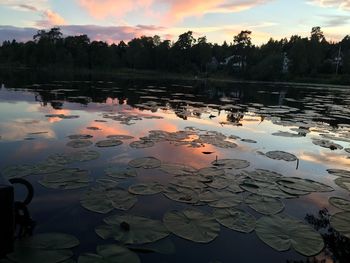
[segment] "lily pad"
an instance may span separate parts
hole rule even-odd
[[[293,154],[282,151],[270,151],[264,154],[268,157],[268,158],[278,160],[282,160],[290,162],[298,160],[296,159],[298,158],[294,155]]]
[[[337,197],[330,197],[329,199],[329,203],[335,207],[337,207],[338,208],[346,211],[350,211],[350,202],[349,200]]]
[[[104,222],[109,225],[103,225],[96,227],[95,231],[101,238],[105,239],[112,238],[124,244],[141,244],[153,242],[157,241],[166,237],[169,235],[169,231],[164,227],[161,221],[150,219],[148,218],[130,215],[114,215],[104,219]]]
[[[163,194],[168,198],[174,201],[185,203],[194,204],[196,204],[199,200],[198,192],[190,188],[181,187],[177,186],[173,185],[175,186],[169,186],[164,189]]]
[[[90,176],[88,171],[75,168],[67,168],[57,172],[45,175],[40,181],[39,179],[39,183],[45,187],[49,188],[65,190],[66,189],[76,189],[84,187],[87,187],[92,180]]]
[[[35,167],[31,165],[27,165],[23,164],[25,165],[15,165],[9,166],[2,170],[1,173],[4,177],[8,179],[15,178],[21,178],[29,175],[32,174],[35,168]]]
[[[284,205],[282,201],[278,199],[270,197],[257,195],[253,194],[250,194],[250,195],[246,197],[245,202],[249,207],[258,212],[262,214],[269,215],[271,215],[276,214],[280,212],[284,209]]]
[[[57,172],[64,169],[65,168],[62,164],[46,162],[44,163],[36,164],[33,168],[33,174],[37,174],[37,175],[41,174],[45,174]]]
[[[332,150],[340,150],[344,148],[340,145],[327,140],[319,139],[313,139],[312,142],[314,144],[324,148],[328,148]]]
[[[140,141],[135,141],[130,143],[130,147],[139,149],[152,147],[156,144],[153,141],[149,140],[138,140]]]
[[[350,191],[350,178],[338,177],[340,178],[335,179],[334,182],[340,187],[348,191]]]
[[[79,240],[75,237],[71,235],[62,233],[44,233],[40,234],[37,234],[31,237],[30,237],[23,239],[19,242],[21,247],[24,247],[38,249],[54,250],[61,249],[67,249],[75,247],[79,245]]]
[[[257,181],[270,182],[274,182],[282,177],[282,175],[276,172],[268,170],[262,169],[257,169],[254,171],[250,172],[246,172],[246,173],[248,176],[250,178]]]
[[[277,184],[293,189],[308,192],[330,192],[335,190],[331,187],[321,183],[308,179],[301,178],[297,177],[284,177],[276,182],[279,183]]]
[[[64,261],[70,259],[73,255],[72,251],[66,249],[56,250],[52,250],[36,249],[25,247],[16,247],[13,253],[8,254],[7,256],[11,261],[19,263],[36,263],[40,262],[51,263],[56,263]]]
[[[132,139],[135,137],[128,135],[108,135],[107,137],[108,139],[119,140],[127,140]]]
[[[88,134],[72,134],[74,135],[69,135],[68,138],[74,140],[80,140],[89,139],[93,138],[93,136]]]
[[[117,245],[112,244],[110,245],[104,245],[98,246],[96,250],[98,254],[86,253],[80,256],[78,260],[78,263],[108,263],[115,262],[115,263],[119,262],[124,263],[139,263],[141,262],[137,254],[124,247]]]
[[[227,209],[215,209],[214,212],[214,216],[219,223],[228,228],[237,231],[245,233],[249,233],[253,231],[254,230],[256,221],[254,216],[242,210],[234,208],[229,208]]]
[[[161,161],[153,157],[142,157],[144,158],[139,158],[132,160],[128,163],[130,167],[139,168],[150,169],[157,168],[161,166]]]
[[[337,231],[341,233],[343,235],[348,238],[350,238],[350,212],[348,211],[343,212],[337,213],[331,216],[330,221],[331,226]]]
[[[207,204],[211,207],[220,208],[229,208],[237,206],[243,202],[242,198],[239,194],[233,193],[225,195],[224,195],[218,200],[210,202]]]
[[[118,179],[125,179],[138,176],[136,170],[127,168],[128,169],[124,169],[118,166],[110,166],[104,170],[107,176],[109,176]]]
[[[113,147],[118,146],[124,143],[120,140],[110,139],[107,140],[104,140],[96,142],[95,146],[96,145],[98,147]]]
[[[346,177],[350,178],[350,172],[349,170],[337,169],[329,169],[326,171],[330,174],[335,176]]]
[[[324,249],[324,244],[322,236],[311,227],[296,219],[283,215],[274,215],[272,216],[265,216],[257,220],[256,229],[256,233],[261,240],[268,245],[278,251],[284,251],[288,250],[292,247],[299,253],[305,256],[313,256],[318,254]]]
[[[253,193],[259,195],[271,197],[276,198],[293,198],[297,197],[295,195],[291,195],[281,190],[277,184],[269,182],[256,181],[249,179],[243,181],[240,185],[241,188],[251,193]]]
[[[211,164],[222,169],[242,169],[247,168],[250,164],[249,162],[245,160],[235,159],[220,159],[213,161]]]
[[[142,183],[129,186],[128,191],[133,194],[140,195],[150,195],[157,194],[163,191],[164,188],[162,184],[156,182],[153,182],[149,183]]]
[[[88,210],[95,212],[104,214],[109,212],[113,210],[114,208],[125,211],[129,209],[134,206],[137,201],[137,198],[124,189],[116,187],[112,187],[108,188],[104,187],[97,188],[93,188],[88,190],[82,197],[80,201],[82,206]]]
[[[89,140],[83,139],[85,140],[73,140],[69,141],[66,145],[73,148],[82,148],[87,147],[93,144],[90,140]]]
[[[94,160],[99,158],[100,156],[99,152],[91,150],[80,150],[82,151],[70,152],[71,153],[54,154],[50,155],[47,159],[48,162],[59,164],[63,165],[68,164],[75,162],[84,162]]]
[[[192,209],[188,209],[181,211],[174,211],[168,212],[164,215],[163,220],[164,224],[170,231],[176,235],[188,240],[195,242],[204,243],[208,243],[215,239],[218,235],[220,230],[220,226],[215,220],[213,216],[209,214],[206,214],[198,210]]]
[[[194,168],[193,167],[182,164],[172,163],[162,163],[162,164],[159,168],[159,170],[174,175],[190,175],[198,171]]]

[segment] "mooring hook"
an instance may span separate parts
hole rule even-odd
[[[33,198],[34,192],[33,186],[26,180],[22,178],[13,178],[8,181],[12,184],[21,184],[25,186],[27,190],[27,195],[25,199],[22,203],[26,205],[27,205],[31,202]]]

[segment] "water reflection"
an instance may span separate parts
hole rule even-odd
[[[349,153],[344,150],[331,150],[311,143],[314,137],[333,141],[349,149],[350,135],[350,123],[347,116],[350,107],[349,90],[271,85],[260,85],[241,83],[224,84],[167,82],[160,82],[152,80],[127,80],[110,81],[66,81],[58,81],[42,84],[25,83],[13,85],[11,81],[4,84],[0,91],[1,120],[0,129],[0,169],[12,164],[35,163],[44,162],[48,155],[55,153],[70,153],[77,150],[64,146],[69,142],[68,136],[74,134],[91,134],[93,144],[111,135],[130,135],[136,139],[126,140],[119,147],[99,148],[92,145],[85,149],[98,151],[101,155],[98,160],[71,165],[90,170],[94,180],[105,177],[104,168],[114,163],[125,167],[129,161],[137,157],[154,156],[163,162],[182,163],[198,169],[209,166],[217,158],[232,158],[248,160],[251,164],[248,170],[267,169],[289,176],[308,178],[335,187],[335,193],[312,194],[293,201],[286,201],[286,212],[300,219],[307,213],[322,209],[328,205],[328,197],[333,194],[346,196],[333,182],[334,177],[327,174],[326,168],[348,168],[350,163]],[[95,251],[96,237],[93,229],[103,218],[81,208],[79,200],[83,190],[69,192],[45,189],[37,183],[38,176],[32,175],[28,178],[33,181],[38,195],[33,202],[33,213],[42,224],[38,226],[39,231],[61,231],[74,233],[88,242],[82,245],[81,252]],[[241,262],[255,262],[260,258],[269,258],[271,262],[311,262],[292,251],[279,253],[264,245],[254,234],[245,235],[224,229],[216,241],[203,247],[174,237],[178,253],[172,258],[164,259],[170,262],[189,262],[189,254],[194,262],[206,262],[214,255],[223,262],[231,262],[233,258]],[[159,218],[168,210],[186,208],[185,204],[175,203],[161,195],[140,198],[130,213]],[[131,142],[150,135],[152,129],[172,133],[195,130],[196,133],[182,140],[168,140],[156,142],[153,147],[140,149],[130,147]],[[172,177],[156,170],[142,170],[139,176],[121,185],[126,187],[137,182],[149,182],[156,181],[166,184]],[[295,154],[300,161],[298,170],[295,163],[269,159],[257,152],[265,153],[272,150],[280,150]],[[224,135],[221,141],[237,144],[235,148],[218,147],[218,144],[198,143],[201,133],[207,135],[209,131]],[[327,250],[314,260],[330,262],[341,262],[341,256],[332,252],[331,258],[327,252],[337,248],[327,243]],[[159,262],[159,255],[147,255],[142,258],[145,262]],[[55,115],[80,116],[74,119],[61,118]],[[86,228],[82,227],[79,218],[83,218]],[[67,213],[56,212],[61,209],[67,209]],[[330,241],[324,236],[326,242],[335,243],[339,241]],[[256,253],[245,253],[253,248]],[[98,128],[92,130],[86,127]],[[23,139],[33,137],[28,141]]]

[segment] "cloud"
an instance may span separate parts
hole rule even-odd
[[[127,41],[133,39],[131,38],[139,37],[143,35],[153,35],[161,33],[166,31],[166,28],[157,26],[140,25],[134,26],[109,26],[87,25],[62,25],[60,27],[62,32],[65,36],[72,35],[77,35],[86,34],[93,40],[97,40],[106,41],[110,43],[117,42],[123,40]],[[11,26],[0,26],[0,42],[7,40],[27,41],[31,39],[38,29],[33,27],[23,28]]]
[[[80,5],[88,11],[94,18],[103,19],[108,17],[123,18],[130,12],[137,11],[156,17],[162,21],[167,22],[167,24],[173,24],[187,17],[198,16],[209,13],[225,13],[238,12],[252,8],[255,6],[270,2],[273,0],[191,0],[141,0],[129,1],[107,0],[79,0]]]
[[[335,7],[346,11],[350,11],[350,0],[313,0],[309,2],[309,3],[321,6],[322,7],[326,7],[324,8],[331,7]]]
[[[39,27],[46,28],[52,26],[58,26],[65,25],[67,24],[64,18],[59,15],[59,14],[54,12],[50,10],[45,10],[41,12],[41,14],[43,18],[42,20],[38,20],[35,24]]]
[[[340,15],[325,15],[321,17],[326,20],[324,26],[329,27],[345,26],[350,24],[350,16]]]
[[[137,0],[129,1],[107,0],[79,0],[80,5],[84,8],[94,17],[98,19],[105,18],[109,16],[121,17],[125,15],[125,14],[134,10],[140,9],[148,7],[152,4],[153,0]]]
[[[0,0],[0,4],[16,10],[36,13],[42,17],[43,18],[39,20],[34,23],[35,26],[41,27],[43,28],[53,26],[63,25],[67,24],[64,18],[62,17],[57,13],[51,10],[48,5],[48,1],[46,0],[29,0],[25,1],[17,0]]]

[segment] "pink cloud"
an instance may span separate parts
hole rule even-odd
[[[79,0],[80,5],[84,8],[94,17],[98,19],[102,19],[108,17],[108,16],[121,17],[127,13],[137,9],[148,8],[152,4],[153,0],[139,0],[127,1],[105,0]]]
[[[64,18],[59,15],[59,14],[54,12],[51,10],[45,10],[41,12],[43,19],[36,22],[36,25],[40,27],[44,27],[57,26],[66,25],[67,23]]]
[[[103,19],[107,17],[113,17],[120,18],[124,17],[129,13],[133,11],[140,11],[148,16],[156,17],[168,24],[173,24],[186,17],[195,16],[200,16],[207,13],[223,13],[238,12],[252,8],[257,5],[264,4],[273,0],[205,0],[207,1],[199,0],[142,0],[128,1],[106,0],[79,0],[80,5],[88,11],[94,18]],[[159,11],[160,8],[163,11]]]

